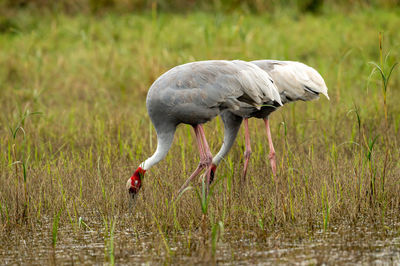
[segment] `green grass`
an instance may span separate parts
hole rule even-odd
[[[261,15],[208,13],[123,15],[109,14],[101,17],[80,15],[73,16],[17,12],[12,19],[13,28],[0,34],[0,185],[0,232],[24,229],[35,230],[55,219],[58,228],[72,227],[77,231],[89,228],[101,230],[104,217],[114,217],[103,222],[108,245],[106,259],[118,264],[118,241],[114,241],[114,233],[130,229],[138,235],[148,231],[160,236],[160,245],[170,255],[188,253],[195,246],[190,236],[178,251],[170,252],[170,244],[178,234],[196,235],[202,223],[202,211],[195,193],[186,193],[175,205],[173,197],[199,161],[197,150],[189,126],[179,126],[172,148],[166,159],[146,173],[142,190],[134,208],[130,208],[125,186],[126,181],[139,164],[155,151],[156,137],[145,108],[145,99],[148,88],[157,77],[173,66],[191,61],[210,59],[262,59],[299,60],[314,67],[324,76],[332,100],[290,104],[271,115],[271,126],[277,157],[278,177],[272,178],[268,160],[268,146],[262,122],[254,119],[250,120],[252,151],[247,181],[242,187],[239,182],[243,164],[244,136],[240,133],[236,144],[217,172],[218,182],[207,205],[207,222],[214,255],[219,230],[236,237],[251,236],[262,239],[276,230],[292,231],[294,227],[309,230],[328,230],[332,227],[368,223],[384,228],[392,226],[400,216],[400,104],[400,71],[395,68],[383,94],[379,72],[370,75],[375,67],[368,62],[375,61],[385,74],[395,62],[400,60],[399,10],[366,9],[346,14],[327,12],[322,16],[304,15],[292,16],[284,12]],[[205,126],[209,144],[215,155],[222,143],[223,133],[222,123],[219,118]],[[379,32],[383,32],[383,60],[380,61]],[[53,230],[53,246],[63,238]],[[41,113],[19,121],[28,113]],[[24,129],[16,131],[16,125]]]

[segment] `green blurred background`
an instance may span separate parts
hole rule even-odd
[[[4,12],[19,8],[64,12],[72,14],[75,13],[93,13],[100,14],[105,12],[112,11],[124,13],[129,12],[138,12],[151,9],[157,6],[158,10],[174,12],[184,12],[196,10],[229,12],[239,10],[246,12],[257,13],[272,12],[283,9],[290,9],[296,12],[304,12],[319,13],[334,9],[342,11],[351,11],[358,8],[391,8],[398,7],[400,2],[399,0],[321,0],[246,0],[242,1],[238,0],[214,0],[210,1],[204,0],[175,0],[167,1],[159,0],[157,1],[145,0],[46,0],[0,0],[0,6]]]

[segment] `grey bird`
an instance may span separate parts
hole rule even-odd
[[[319,98],[319,94],[325,95],[329,101],[328,89],[323,78],[315,69],[300,62],[271,60],[259,60],[250,62],[259,67],[270,75],[279,91],[282,103],[284,104],[298,100],[305,101],[313,100]],[[220,150],[214,158],[211,170],[211,182],[214,177],[217,166],[230,150],[235,140],[242,121],[244,122],[245,136],[245,151],[244,156],[245,160],[243,172],[243,179],[246,177],[247,169],[251,153],[250,136],[248,126],[248,119],[252,117],[259,118],[264,120],[270,150],[269,157],[273,175],[276,176],[276,163],[275,152],[272,140],[268,118],[270,114],[280,107],[276,102],[269,101],[264,103],[261,109],[257,109],[245,103],[240,103],[240,110],[225,110],[220,115],[224,124],[224,141]]]
[[[270,76],[264,71],[254,64],[239,60],[229,61],[211,60],[213,61],[202,61],[189,63],[175,67],[163,74],[153,83],[148,92],[146,102],[148,112],[157,134],[157,149],[153,155],[141,163],[127,183],[127,189],[133,198],[141,187],[145,172],[164,158],[171,146],[176,128],[181,122],[193,126],[200,155],[200,162],[196,169],[181,188],[181,190],[206,167],[207,187],[210,182],[212,156],[204,132],[202,125],[225,111],[234,112],[238,111],[245,105],[259,111],[264,102],[270,102],[278,106],[282,104],[280,95]]]

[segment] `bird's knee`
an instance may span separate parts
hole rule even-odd
[[[270,152],[269,155],[269,159],[275,159],[275,152]]]
[[[250,158],[250,157],[252,153],[252,151],[251,150],[247,150],[244,152],[244,156],[246,159]]]

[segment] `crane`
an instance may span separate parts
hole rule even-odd
[[[283,104],[299,100],[304,101],[308,101],[318,99],[320,94],[325,95],[329,101],[328,89],[322,76],[313,68],[302,63],[293,61],[263,60],[258,60],[250,62],[256,65],[269,74],[278,89]],[[220,115],[224,124],[224,141],[220,150],[213,159],[210,176],[211,182],[214,177],[217,166],[230,150],[236,138],[239,129],[243,120],[245,133],[245,149],[244,156],[245,160],[242,177],[245,179],[248,165],[251,153],[250,138],[248,123],[248,119],[253,117],[263,119],[265,124],[269,147],[269,158],[273,175],[276,176],[276,165],[275,150],[273,145],[268,116],[282,105],[276,104],[278,102],[266,101],[260,109],[255,108],[247,103],[241,103],[239,110],[224,110]]]
[[[181,191],[196,176],[205,168],[207,179],[207,191],[210,181],[212,157],[204,132],[203,125],[225,111],[235,112],[240,110],[241,106],[245,104],[259,111],[263,103],[272,102],[277,105],[282,105],[280,95],[270,76],[255,64],[238,60],[230,61],[216,60],[194,62],[176,66],[159,77],[151,86],[147,95],[146,104],[149,116],[155,128],[157,136],[157,148],[153,155],[141,163],[127,182],[127,188],[131,196],[135,197],[141,187],[145,172],[164,158],[171,146],[176,128],[180,123],[191,125],[194,129],[200,156],[200,161],[197,167],[181,188]]]

